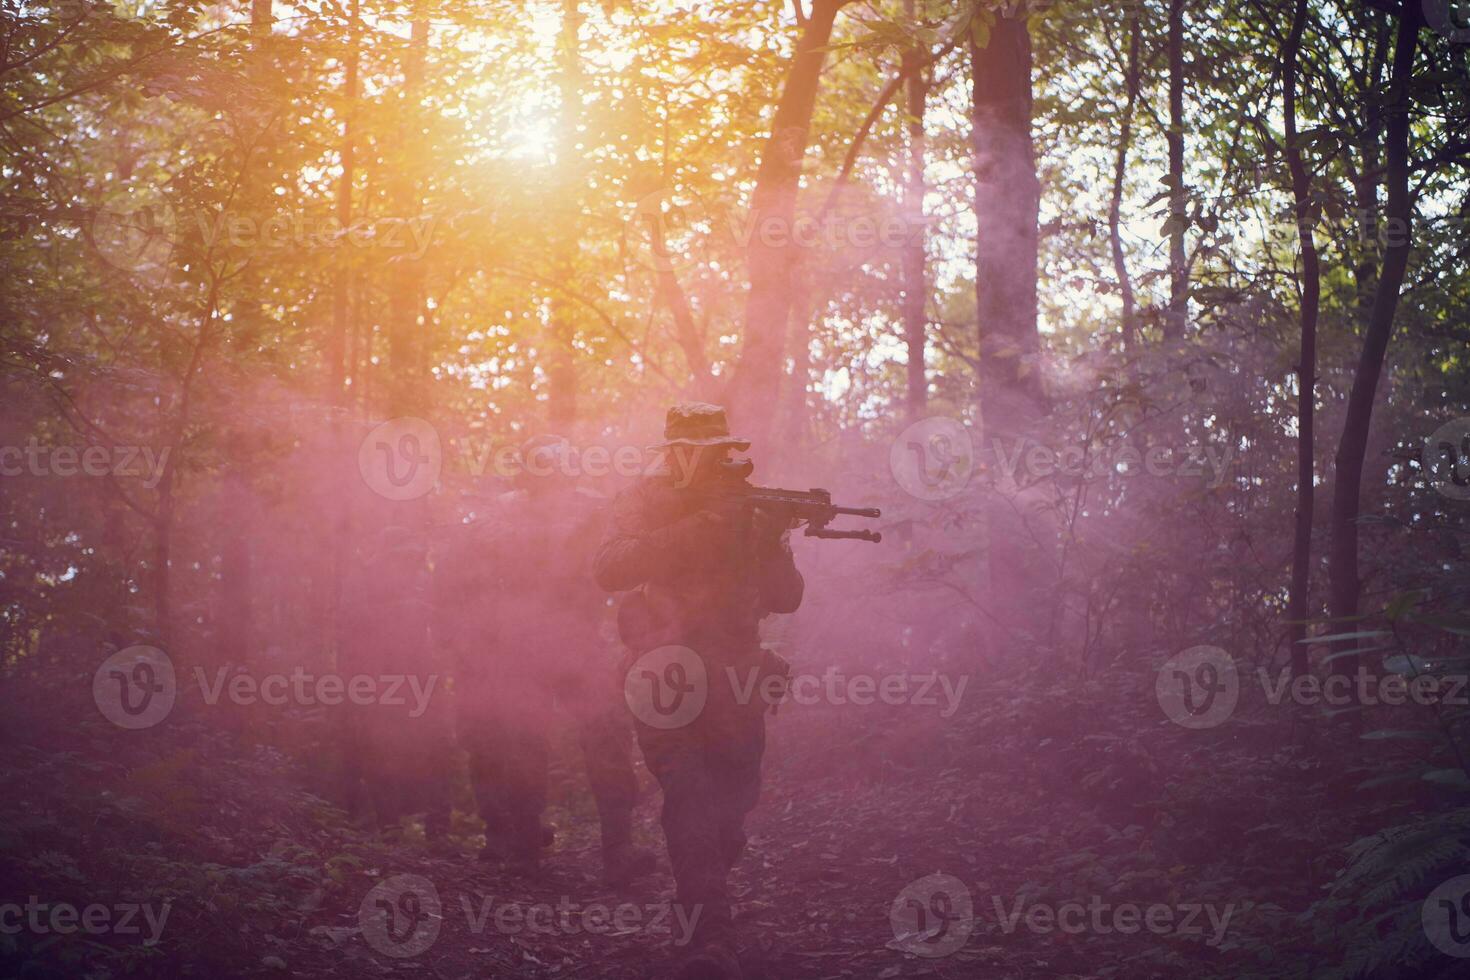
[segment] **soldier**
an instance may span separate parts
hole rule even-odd
[[[569,444],[563,437],[547,435],[528,440],[521,449],[522,468],[517,489],[498,496],[493,517],[465,529],[436,570],[436,608],[444,641],[454,650],[459,664],[456,687],[461,740],[467,750],[477,803],[486,825],[486,856],[529,874],[539,868],[539,850],[550,843],[555,831],[541,822],[547,796],[548,736],[560,708],[576,729],[599,814],[605,880],[619,886],[654,870],[655,855],[632,844],[632,814],[637,792],[631,757],[632,731],[617,702],[615,664],[600,633],[604,599],[590,584],[588,572],[606,502],[599,494],[578,486],[567,465]]]
[[[365,785],[380,828],[398,829],[404,816],[425,812],[425,834],[432,841],[446,836],[450,809],[449,732],[447,719],[435,699],[442,696],[441,679],[430,642],[426,549],[410,529],[391,525],[378,533],[345,577],[341,607],[339,668],[344,677],[369,676],[384,684],[386,678],[415,676],[412,689],[428,692],[428,706],[416,706],[400,693],[411,686],[399,684],[392,699],[344,706],[349,720],[347,742],[349,792],[356,796],[359,778]]]
[[[629,648],[625,671],[645,652],[682,646],[676,653],[699,662],[679,665],[678,683],[689,685],[702,666],[705,700],[697,714],[674,725],[652,725],[635,708],[637,733],[646,761],[664,791],[662,822],[680,902],[697,921],[681,978],[739,978],[742,972],[735,952],[727,878],[747,843],[742,822],[758,799],[766,700],[739,695],[738,678],[785,673],[783,661],[760,646],[757,623],[769,613],[792,613],[802,601],[804,582],[794,565],[786,522],[710,491],[728,469],[731,450],[745,451],[750,443],[731,436],[722,407],[695,403],[674,406],[666,417],[663,465],[617,497],[610,525],[593,564],[597,581],[606,591],[632,591],[619,608],[619,627]]]

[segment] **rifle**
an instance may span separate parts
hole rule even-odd
[[[749,461],[728,460],[721,464],[723,477],[710,492],[736,497],[749,506],[762,508],[795,525],[805,524],[804,536],[832,539],[855,539],[878,543],[882,540],[881,533],[865,530],[831,530],[827,525],[840,515],[875,519],[881,516],[880,508],[857,508],[834,505],[829,490],[818,488],[800,490],[754,486],[746,480],[753,467]]]

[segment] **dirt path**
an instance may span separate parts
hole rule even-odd
[[[1342,865],[1342,846],[1360,834],[1338,788],[1357,786],[1363,774],[1325,772],[1313,757],[1282,742],[1282,728],[1248,716],[1211,732],[1189,731],[1160,718],[1150,671],[1089,681],[1030,672],[975,677],[961,707],[947,718],[937,706],[792,704],[770,722],[763,799],[749,819],[750,847],[733,878],[740,931],[752,948],[753,978],[1148,978],[1261,976],[1264,962],[1303,960],[1303,914]],[[600,883],[594,809],[572,745],[557,748],[550,818],[561,828],[541,879],[517,879],[477,861],[475,828],[459,825],[448,847],[431,847],[420,839],[390,842],[347,825],[341,811],[304,791],[311,780],[284,753],[182,722],[119,737],[100,717],[77,726],[30,707],[16,712],[0,755],[0,816],[13,839],[0,867],[16,894],[72,903],[171,902],[172,914],[157,946],[121,935],[49,946],[75,958],[69,977],[94,960],[118,976],[533,978],[582,977],[640,980],[668,975],[671,942],[689,929],[676,915],[667,865],[632,891],[614,893]],[[646,791],[637,811],[639,839],[662,854],[657,787],[641,772]],[[0,956],[40,956],[41,942]]]
[[[1171,785],[1155,757],[1107,744],[1093,751],[1092,785],[1068,773],[1079,765],[1076,742],[1034,737],[1055,719],[1018,719],[1014,690],[998,682],[991,690],[976,689],[976,709],[945,720],[934,707],[796,706],[771,722],[764,797],[748,823],[752,846],[734,876],[739,922],[757,970],[772,980],[850,977],[1171,977],[1228,970],[1226,957],[1246,913],[1270,896],[1228,894],[1214,887],[1226,854],[1163,822],[1143,828],[1129,817]],[[320,963],[339,975],[412,973],[448,978],[496,976],[642,978],[663,976],[670,963],[669,941],[684,931],[669,913],[673,886],[666,867],[634,892],[611,893],[596,880],[595,821],[577,773],[561,770],[554,817],[563,828],[543,880],[530,884],[503,877],[461,856],[437,857],[406,848],[395,865],[364,869],[372,882],[407,874],[432,882],[442,907],[441,926],[430,948],[413,959],[393,960],[369,948],[356,909],[337,910],[336,964]],[[651,785],[638,812],[642,840],[659,848],[657,789]],[[907,912],[896,922],[889,916],[896,903]],[[1175,852],[1191,852],[1197,859],[1180,863]]]

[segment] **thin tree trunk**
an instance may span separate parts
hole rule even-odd
[[[221,550],[221,586],[216,645],[222,662],[229,664],[249,664],[254,647],[253,620],[252,530],[254,521],[253,497],[247,476],[250,460],[244,447],[248,442],[238,430],[232,447],[220,502],[223,511],[229,515]]]
[[[353,127],[358,90],[360,14],[360,0],[351,0],[349,16],[344,85],[344,113],[340,157],[341,167],[336,204],[338,226],[345,231],[352,222],[352,186],[354,177],[355,153]],[[351,267],[347,248],[338,248],[334,272],[332,320],[325,352],[327,363],[328,399],[331,404],[340,404],[344,394],[345,354],[345,340],[348,328],[349,286]]]
[[[791,348],[792,371],[784,380],[782,392],[783,411],[780,426],[780,446],[800,454],[809,443],[811,424],[808,389],[811,379],[811,334],[809,329],[802,329]],[[828,275],[825,256],[807,255],[794,271],[792,307],[794,322],[808,328],[824,304],[823,294],[815,287],[815,281],[824,281]],[[811,266],[814,261],[820,263],[816,269]]]
[[[1394,317],[1410,251],[1412,207],[1409,195],[1410,96],[1409,87],[1422,13],[1418,4],[1410,3],[1401,8],[1389,82],[1384,143],[1386,198],[1384,211],[1392,236],[1387,240],[1366,327],[1363,345],[1348,400],[1342,436],[1336,453],[1329,561],[1330,609],[1336,631],[1352,631],[1359,612],[1358,524],[1362,478],[1374,402],[1394,323]],[[1352,655],[1334,660],[1334,673],[1355,674],[1359,657]],[[1351,650],[1358,642],[1350,640],[1340,642],[1339,651]]]
[[[1168,124],[1169,236],[1170,298],[1164,322],[1164,339],[1177,340],[1183,337],[1187,320],[1188,298],[1188,270],[1185,241],[1187,192],[1185,187],[1183,100],[1185,73],[1183,49],[1183,13],[1186,0],[1170,0],[1168,20]]]
[[[797,247],[784,236],[765,236],[762,229],[792,229],[798,190],[821,73],[837,12],[850,0],[813,0],[811,12],[806,18],[762,154],[749,215],[756,232],[747,250],[750,285],[745,308],[743,348],[726,393],[733,417],[732,423],[755,439],[767,441],[774,427],[791,310],[793,253]]]
[[[695,397],[707,400],[714,398],[712,390],[713,381],[708,357],[704,349],[704,338],[695,320],[690,303],[674,269],[668,263],[659,263],[656,273],[657,298],[667,307],[675,325],[675,338],[683,353],[692,378],[692,392]],[[659,220],[649,221],[650,245],[657,256],[667,254],[663,225]]]
[[[422,389],[426,379],[424,359],[423,289],[424,269],[422,261],[406,255],[396,256],[389,269],[388,331],[390,415],[416,414],[426,394]],[[418,183],[414,139],[421,111],[419,105],[427,52],[429,23],[422,16],[420,3],[415,2],[408,49],[404,65],[402,112],[397,128],[399,148],[404,153],[395,172],[388,176],[394,221],[411,222],[418,218],[422,209],[422,191]]]
[[[1304,644],[1309,607],[1311,544],[1314,510],[1314,422],[1316,335],[1320,290],[1320,266],[1313,235],[1315,215],[1311,197],[1311,177],[1306,168],[1298,139],[1297,116],[1297,89],[1299,56],[1308,14],[1308,0],[1297,0],[1294,18],[1285,47],[1283,91],[1286,155],[1291,178],[1302,263],[1302,296],[1300,314],[1300,350],[1297,370],[1299,391],[1297,493],[1291,579],[1288,601],[1289,641],[1293,677],[1308,673],[1307,649]]]
[[[1382,113],[1369,109],[1359,144],[1360,166],[1353,168],[1353,153],[1344,154],[1356,204],[1359,239],[1359,258],[1353,269],[1359,315],[1366,320],[1371,314],[1376,286],[1380,214],[1378,189],[1382,176],[1382,154],[1383,122]],[[1369,26],[1374,33],[1366,69],[1359,80],[1364,90],[1377,85],[1391,48],[1392,18],[1376,17],[1371,10],[1363,10],[1363,16],[1370,18]]]
[[[907,349],[907,414],[911,421],[922,417],[927,407],[927,381],[925,367],[927,285],[926,276],[926,237],[924,223],[924,198],[926,193],[924,119],[929,83],[920,65],[926,59],[920,47],[916,45],[904,52],[902,70],[907,76],[907,122],[908,142],[907,169],[902,206],[906,236],[902,256],[904,333]],[[915,0],[904,0],[905,17],[912,23],[915,18]]]
[[[579,31],[584,19],[577,0],[562,0],[561,34],[558,43],[558,82],[562,116],[556,163],[563,188],[561,204],[563,211],[558,230],[556,276],[564,287],[571,288],[575,277],[580,221],[576,183],[580,167],[576,145],[581,117],[582,80]],[[566,427],[574,424],[577,414],[577,382],[574,344],[576,329],[573,312],[575,306],[558,289],[549,301],[548,419],[555,426]]]
[[[1121,329],[1125,352],[1131,355],[1136,349],[1136,318],[1134,293],[1121,238],[1121,208],[1128,157],[1132,140],[1132,123],[1140,85],[1140,27],[1136,10],[1128,15],[1128,52],[1124,79],[1127,97],[1121,120],[1115,163],[1113,184],[1109,212],[1109,234],[1114,272],[1119,284],[1122,306]]]

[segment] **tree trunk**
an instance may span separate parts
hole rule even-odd
[[[576,274],[580,221],[577,187],[581,153],[577,148],[581,118],[582,80],[579,31],[584,19],[577,0],[562,0],[562,21],[558,49],[558,83],[562,114],[556,164],[562,188],[561,201],[562,214],[557,222],[558,234],[555,276],[565,286],[571,289]],[[573,304],[557,289],[549,302],[547,383],[548,387],[548,420],[555,427],[566,428],[574,424],[577,414],[577,383],[574,346],[576,331]]]
[[[254,45],[258,46],[270,37],[273,21],[272,0],[251,0],[251,34]]]
[[[1128,51],[1124,77],[1127,99],[1121,119],[1109,213],[1109,234],[1113,267],[1119,286],[1122,305],[1121,330],[1125,353],[1132,354],[1136,346],[1136,318],[1134,293],[1121,238],[1121,208],[1128,157],[1132,139],[1132,125],[1140,84],[1140,27],[1137,12],[1133,10],[1128,17]]]
[[[1183,11],[1185,0],[1170,0],[1168,20],[1168,128],[1169,236],[1170,298],[1164,322],[1164,339],[1177,340],[1184,336],[1188,307],[1188,271],[1185,244],[1187,196],[1184,169],[1183,98],[1185,74],[1183,51]]]
[[[926,279],[926,237],[924,224],[925,160],[924,118],[929,82],[920,65],[925,59],[925,52],[916,44],[904,53],[902,70],[907,76],[907,121],[908,141],[907,170],[902,204],[905,232],[902,260],[904,333],[907,349],[907,416],[912,421],[924,416],[927,405],[927,382],[925,367],[927,284]],[[905,16],[912,23],[915,18],[915,0],[905,0]]]
[[[250,460],[242,449],[236,446],[231,452],[220,502],[222,511],[230,516],[223,530],[224,539],[221,546],[221,583],[216,638],[216,646],[221,663],[243,665],[251,662],[254,647],[252,614],[254,602],[252,547],[254,518],[253,497],[247,475]],[[235,439],[241,443],[247,442],[243,433],[235,432]]]
[[[798,246],[790,241],[800,177],[822,68],[836,15],[848,0],[815,0],[804,24],[784,88],[763,150],[749,214],[755,233],[746,252],[751,286],[746,299],[743,348],[726,392],[733,424],[753,439],[766,441],[774,428],[792,301],[792,271]]]
[[[355,155],[353,127],[358,88],[360,17],[360,0],[351,0],[345,68],[342,142],[340,151],[341,173],[339,177],[336,210],[338,225],[345,232],[352,220],[352,186],[354,177]],[[328,401],[334,405],[340,404],[344,394],[345,342],[348,328],[349,284],[351,274],[350,249],[344,247],[336,250],[333,290],[332,320],[325,351],[328,385]]]
[[[1409,195],[1409,86],[1422,14],[1418,4],[1405,4],[1399,16],[1387,97],[1384,146],[1386,197],[1384,212],[1389,233],[1365,331],[1363,346],[1348,399],[1343,432],[1336,454],[1329,562],[1329,597],[1335,631],[1354,632],[1359,610],[1358,525],[1362,477],[1373,407],[1410,251],[1412,207]],[[1359,657],[1346,656],[1334,661],[1334,673],[1355,674]],[[1353,649],[1359,643],[1348,639],[1337,644],[1340,651]]]
[[[981,401],[987,435],[1025,437],[1045,410],[1040,372],[1036,284],[1037,280],[1039,189],[1032,142],[1031,43],[1025,20],[998,17],[986,48],[970,47],[973,61],[973,138],[976,169],[975,204],[978,226],[976,291],[981,359]]]
[[[1316,331],[1320,293],[1320,264],[1313,236],[1315,213],[1311,197],[1311,177],[1306,168],[1298,139],[1296,111],[1299,56],[1308,13],[1308,0],[1298,0],[1284,52],[1283,106],[1287,163],[1290,172],[1302,261],[1302,294],[1300,314],[1300,351],[1297,369],[1299,393],[1297,499],[1288,608],[1290,653],[1293,677],[1307,674],[1306,621],[1309,615],[1311,544],[1314,509],[1314,422]]]
[[[394,256],[389,268],[388,331],[389,363],[389,415],[417,414],[427,395],[423,388],[426,378],[424,325],[423,321],[424,267],[421,260],[406,254]],[[417,141],[421,91],[427,51],[429,21],[422,19],[421,4],[415,1],[408,52],[405,59],[397,137],[401,157],[394,173],[389,175],[392,221],[415,222],[423,209],[422,191],[419,185]]]
[[[656,272],[656,287],[658,300],[667,308],[674,321],[675,338],[683,353],[692,378],[691,393],[696,399],[709,400],[714,398],[712,377],[709,360],[704,348],[704,337],[696,322],[687,295],[670,263],[659,263]],[[650,245],[656,255],[665,255],[667,249],[662,222],[654,220],[649,222]]]
[[[1040,345],[1037,327],[1037,281],[1039,190],[1032,139],[1031,40],[1025,19],[998,16],[983,50],[971,40],[973,139],[976,171],[975,202],[978,229],[976,283],[980,360],[980,403],[985,435],[991,446],[1003,446],[1007,452],[1034,436],[1046,406],[1040,370]],[[992,500],[989,528],[990,599],[1003,625],[1022,629],[1042,573],[1036,542],[1013,501]]]

